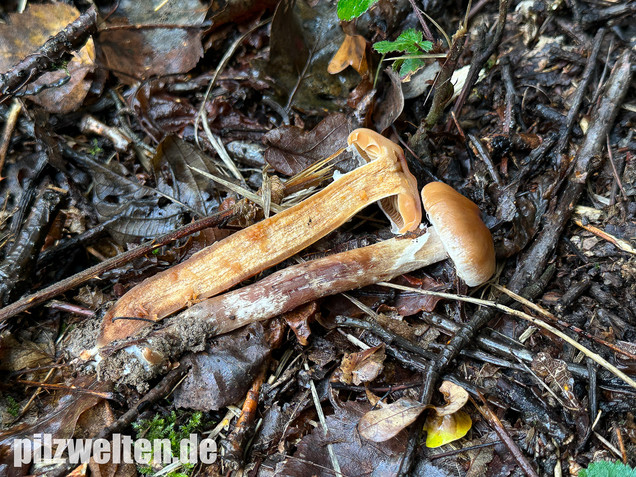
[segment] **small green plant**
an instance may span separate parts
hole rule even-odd
[[[91,146],[89,150],[89,152],[92,156],[96,156],[102,152],[103,152],[103,150],[99,145],[97,138],[93,138]]]
[[[340,20],[350,21],[351,20],[358,17],[367,11],[373,4],[377,3],[378,0],[339,0],[337,7],[337,13]]]
[[[169,439],[172,453],[173,456],[179,456],[180,450],[180,442],[184,439],[188,439],[191,433],[197,432],[201,426],[202,418],[202,412],[195,412],[188,416],[186,412],[180,412],[172,411],[169,415],[165,416],[158,414],[151,419],[147,420],[142,420],[132,424],[137,434],[137,438],[144,438],[154,443],[157,440]],[[193,469],[195,464],[183,463],[183,469],[186,472],[172,472],[167,474],[168,477],[188,477]],[[138,466],[138,470],[140,474],[151,475],[157,471],[149,465]],[[183,424],[177,426],[177,421],[182,421],[185,420]],[[152,454],[156,451],[153,447]]]
[[[393,70],[400,70],[399,73],[403,78],[416,71],[425,65],[421,55],[431,50],[433,45],[430,41],[425,41],[421,32],[414,29],[408,29],[401,33],[395,41],[381,41],[374,44],[373,48],[380,53],[384,55],[388,53],[402,53],[406,56],[396,58],[393,64]],[[339,19],[349,21],[360,16],[379,0],[338,0],[337,11]]]
[[[7,407],[7,412],[16,419],[19,416],[20,412],[20,405],[12,396],[8,396],[7,399],[8,406]]]
[[[422,32],[412,29],[407,29],[398,36],[395,41],[381,41],[374,44],[373,48],[383,55],[391,52],[406,53],[405,57],[396,59],[392,66],[394,70],[400,69],[400,76],[404,77],[424,66],[424,60],[418,56],[431,50],[432,46],[432,42],[424,40]]]
[[[636,470],[620,462],[600,461],[590,464],[587,469],[580,470],[578,477],[636,477]]]

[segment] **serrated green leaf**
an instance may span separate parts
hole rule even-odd
[[[423,60],[419,58],[407,58],[404,59],[400,69],[400,73],[399,73],[402,78],[406,77],[407,75],[416,71],[425,65]]]
[[[590,464],[588,468],[584,469],[579,472],[579,477],[636,477],[636,469],[633,469],[619,461],[614,462],[606,461],[599,461]]]
[[[424,51],[429,51],[432,47],[432,42],[423,40],[422,32],[412,29],[407,29],[400,34],[394,41],[383,41],[375,43],[373,47],[377,51],[382,54],[385,54],[391,52],[402,52],[410,54],[418,54]]]
[[[358,17],[367,11],[372,5],[379,0],[338,0],[337,11],[338,19],[348,21]]]

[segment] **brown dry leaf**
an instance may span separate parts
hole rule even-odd
[[[100,46],[102,55],[101,60],[107,68],[113,70],[123,83],[129,84],[154,76],[183,73],[192,69],[203,55],[203,48],[201,42],[201,26],[205,18],[208,7],[197,0],[190,0],[165,3],[159,10],[155,11],[155,2],[140,2],[133,0],[120,0],[117,4],[117,9],[113,12],[102,10],[103,15],[109,14],[107,23],[101,28],[96,40]]]
[[[6,72],[15,64],[41,47],[51,36],[55,35],[80,16],[80,12],[75,8],[60,2],[49,4],[31,4],[23,14],[9,13],[9,21],[5,24],[0,24],[0,72]],[[86,77],[94,70],[95,49],[93,41],[90,37],[80,51],[72,52],[73,59],[65,66],[71,79],[62,86],[46,89],[35,95],[26,97],[53,113],[67,113],[76,109],[81,105],[93,82]],[[42,85],[52,85],[68,76],[64,69],[45,73],[27,87],[31,91]]]
[[[31,464],[24,464],[20,467],[16,467],[14,461],[14,453],[16,449],[13,445],[16,439],[27,439],[32,440],[35,434],[51,434],[52,439],[68,439],[73,436],[79,416],[87,410],[103,401],[103,397],[96,395],[61,391],[57,391],[42,397],[39,403],[40,418],[32,424],[20,424],[0,433],[0,475],[25,475]],[[100,392],[104,392],[110,389],[111,384],[96,382],[93,376],[83,376],[66,383],[69,387],[85,388]]]
[[[375,442],[383,442],[392,438],[409,425],[414,422],[421,413],[427,407],[416,401],[409,398],[401,398],[391,404],[385,406],[381,409],[370,411],[364,415],[358,424],[358,429],[361,435],[366,439]]]
[[[182,407],[204,411],[221,409],[240,400],[251,386],[261,368],[263,361],[270,355],[271,349],[268,343],[265,331],[261,323],[256,323],[246,327],[216,338],[208,346],[204,352],[190,354],[181,360],[181,364],[191,364],[192,368],[187,377],[174,393],[174,407]]]
[[[326,444],[331,444],[334,453],[341,467],[342,476],[372,476],[377,477],[397,475],[406,445],[406,433],[401,433],[395,438],[380,445],[376,445],[357,436],[356,427],[361,417],[369,410],[369,406],[354,402],[348,401],[340,407],[334,407],[335,414],[326,416],[327,426],[329,432],[326,436],[321,427],[315,429],[308,435],[302,438],[293,457],[288,458],[279,464],[274,475],[299,476],[334,477]]]
[[[265,159],[277,172],[287,175],[297,174],[315,162],[328,157],[347,145],[347,138],[352,129],[347,116],[341,113],[335,113],[326,117],[312,130],[308,132],[296,126],[283,126],[269,132],[263,136],[263,141],[268,147],[264,154]]]
[[[426,447],[431,448],[436,448],[464,437],[470,429],[472,425],[472,421],[469,415],[464,410],[459,410],[453,414],[443,415],[430,414],[425,422],[424,429],[427,433]]]
[[[444,381],[438,390],[444,394],[444,398],[447,403],[443,406],[439,406],[433,407],[438,415],[449,415],[456,412],[464,406],[468,400],[468,394],[465,389],[449,381]]]
[[[548,354],[544,352],[539,352],[533,360],[531,367],[534,372],[539,376],[545,379],[546,383],[555,391],[561,394],[567,401],[570,407],[577,410],[583,409],[581,403],[573,392],[574,384],[574,379],[567,367],[566,363],[562,360],[553,358]]]
[[[377,106],[373,115],[373,128],[380,133],[392,125],[395,120],[400,116],[404,108],[404,98],[401,84],[401,80],[398,74],[389,67],[385,71],[390,79],[390,84],[386,86],[386,90],[382,99],[378,101]]]
[[[339,49],[329,63],[328,70],[329,74],[336,74],[342,71],[349,66],[353,67],[362,77],[368,76],[369,70],[366,55],[366,39],[360,35],[351,35],[345,34],[345,37]]]
[[[432,312],[437,304],[442,298],[437,296],[427,295],[415,292],[401,291],[396,300],[395,305],[399,314],[404,317],[416,314],[421,311]],[[423,290],[438,291],[444,291],[448,288],[447,284],[429,277],[418,278],[407,275],[403,275],[394,282]]]
[[[49,364],[53,361],[54,355],[54,348],[53,343],[37,343],[25,340],[19,341],[12,335],[6,335],[0,342],[0,370],[7,371],[15,371],[35,368]]]
[[[341,374],[340,380],[344,383],[359,385],[364,382],[371,382],[381,373],[384,367],[383,363],[386,357],[384,344],[358,352],[344,355],[340,368]]]
[[[308,345],[308,339],[311,334],[311,330],[309,326],[309,322],[312,321],[318,309],[317,302],[310,302],[282,315],[282,317],[295,334],[300,344],[304,346]]]
[[[468,394],[466,390],[461,387],[449,381],[444,381],[439,389],[444,395],[445,405],[441,406],[427,406],[435,412],[429,414],[424,425],[424,429],[427,433],[426,446],[430,448],[438,447],[461,438],[465,436],[472,426],[472,421],[469,415],[461,409],[468,400]]]

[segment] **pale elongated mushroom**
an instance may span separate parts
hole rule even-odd
[[[113,321],[116,317],[147,319],[157,321],[188,306],[220,293],[271,266],[295,254],[342,225],[354,215],[373,202],[380,201],[383,210],[391,221],[393,230],[402,233],[415,229],[421,221],[421,211],[416,181],[408,170],[402,149],[391,141],[375,132],[367,129],[357,129],[351,133],[348,139],[349,146],[360,158],[364,165],[339,177],[327,187],[295,206],[238,232],[200,251],[187,260],[140,283],[121,297],[105,315],[96,345],[101,348],[112,341],[125,338],[148,326],[148,321],[125,319]]]
[[[491,277],[495,268],[494,244],[490,232],[481,220],[478,207],[471,201],[443,183],[430,183],[422,191],[423,203],[428,205],[428,218],[434,225],[415,236],[396,237],[373,245],[336,254],[283,269],[256,283],[200,302],[172,318],[169,325],[152,333],[140,342],[136,342],[126,347],[125,352],[138,358],[143,374],[150,377],[167,361],[205,341],[209,337],[228,332],[254,322],[274,317],[306,303],[323,297],[388,280],[405,273],[411,272],[450,257],[454,262],[459,276],[472,286],[480,285]],[[108,371],[111,379],[123,378],[115,366]]]

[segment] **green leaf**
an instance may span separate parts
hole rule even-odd
[[[423,40],[422,32],[413,29],[409,29],[404,31],[397,37],[395,41],[382,41],[374,44],[373,48],[381,54],[385,54],[391,52],[402,52],[410,54],[420,54],[422,51],[427,52],[432,48],[432,42]]]
[[[423,60],[419,58],[407,58],[404,59],[399,72],[400,76],[403,78],[409,74],[416,71],[425,65]]]
[[[358,17],[367,11],[372,5],[379,0],[338,0],[337,11],[338,19],[348,21]]]
[[[579,477],[636,477],[636,470],[618,461],[614,462],[606,461],[600,461],[590,464],[588,468],[584,469],[579,472]]]

